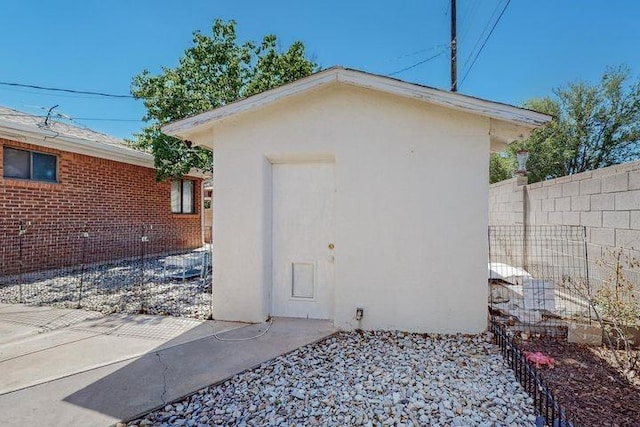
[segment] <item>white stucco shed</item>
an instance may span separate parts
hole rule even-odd
[[[260,323],[271,315],[330,319],[342,329],[396,329],[408,331],[477,333],[487,328],[487,282],[488,162],[490,150],[500,148],[550,120],[550,116],[510,106],[348,69],[335,67],[267,92],[164,126],[163,132],[214,150],[214,319]],[[355,318],[358,307],[364,311],[361,320]]]

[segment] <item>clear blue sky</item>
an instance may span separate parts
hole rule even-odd
[[[132,77],[144,69],[157,73],[164,66],[174,66],[184,50],[190,46],[193,30],[209,31],[214,18],[236,19],[241,40],[257,40],[267,33],[276,34],[284,48],[297,39],[304,42],[310,56],[323,67],[341,65],[381,74],[393,73],[442,52],[437,58],[395,76],[404,80],[449,89],[449,0],[326,0],[313,2],[297,0],[250,1],[246,0],[55,0],[0,0],[0,41],[0,81],[121,94],[128,94]],[[575,80],[596,81],[607,66],[628,65],[635,80],[640,74],[640,2],[635,0],[512,0],[476,63],[459,87],[461,93],[518,105],[528,98],[552,94],[552,89]],[[42,114],[44,109],[59,103],[57,111],[78,119],[78,123],[118,137],[128,137],[143,126],[144,107],[139,101],[64,94],[0,86],[0,104],[34,114]],[[498,14],[507,0],[458,0],[459,79],[466,74],[465,63],[494,12]],[[79,118],[100,119],[124,119],[133,121],[89,120]]]

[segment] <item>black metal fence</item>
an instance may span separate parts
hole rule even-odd
[[[584,227],[572,226],[490,226],[489,231],[489,303],[491,314],[495,317],[503,320],[511,328],[524,333],[535,333],[564,336],[567,331],[567,321],[572,320],[591,322],[592,314],[586,291],[592,286]]]
[[[63,225],[20,223],[0,223],[0,302],[58,306],[68,308],[83,308],[109,313],[141,313],[206,318],[211,314],[212,289],[211,256],[209,245],[202,245],[202,232],[198,226],[170,226],[118,224],[105,226],[97,224]]]
[[[522,351],[515,346],[505,327],[495,320],[491,320],[491,330],[494,335],[494,340],[499,347],[506,362],[513,371],[519,382],[532,398],[534,402],[534,407],[537,415],[542,418],[542,422],[537,422],[536,425],[541,425],[555,427],[574,427],[567,414],[551,391],[545,384],[538,371],[526,358]]]

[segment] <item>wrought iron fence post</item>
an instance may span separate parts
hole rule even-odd
[[[528,217],[527,213],[528,209],[527,203],[528,197],[527,186],[524,184],[522,193],[523,197],[523,205],[524,210],[523,215],[523,245],[521,249],[522,251],[522,264],[524,271],[529,269],[528,255],[529,251],[528,244],[529,236],[527,223],[528,221]]]
[[[88,233],[86,224],[85,223],[81,237],[82,237],[81,254],[81,267],[80,276],[79,293],[78,308],[81,308],[82,304],[83,292],[84,280],[86,257],[86,243],[89,237],[89,231]]]
[[[146,226],[143,224],[141,227],[141,239],[140,246],[141,244],[140,263],[140,282],[139,291],[140,303],[140,307],[139,314],[146,314],[145,303],[145,292],[144,288],[145,268],[145,249],[146,243],[150,240],[146,232]]]
[[[210,252],[209,256],[210,258],[211,272],[211,284],[210,291],[211,295],[210,297],[209,314],[207,317],[208,320],[213,320],[213,316],[214,292],[214,285],[213,280],[214,282],[213,273],[213,257],[212,248],[209,248]],[[206,277],[205,275],[205,281],[206,279],[207,275]]]
[[[591,293],[591,288],[589,266],[588,250],[587,233],[586,226],[582,226],[583,238],[584,249],[585,269],[585,278],[586,282],[587,292]],[[589,313],[588,319],[590,325],[593,317],[592,314],[592,306],[590,301],[588,307],[588,315]]]
[[[26,234],[26,228],[23,224],[22,220],[19,221],[18,236],[19,243],[18,264],[18,280],[19,294],[19,298],[18,302],[23,304],[23,242],[23,235]]]

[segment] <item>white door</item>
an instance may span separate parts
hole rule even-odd
[[[272,315],[277,316],[323,319],[333,319],[334,246],[333,239],[333,212],[335,185],[333,163],[306,163],[298,164],[272,164],[272,254],[273,260]]]

